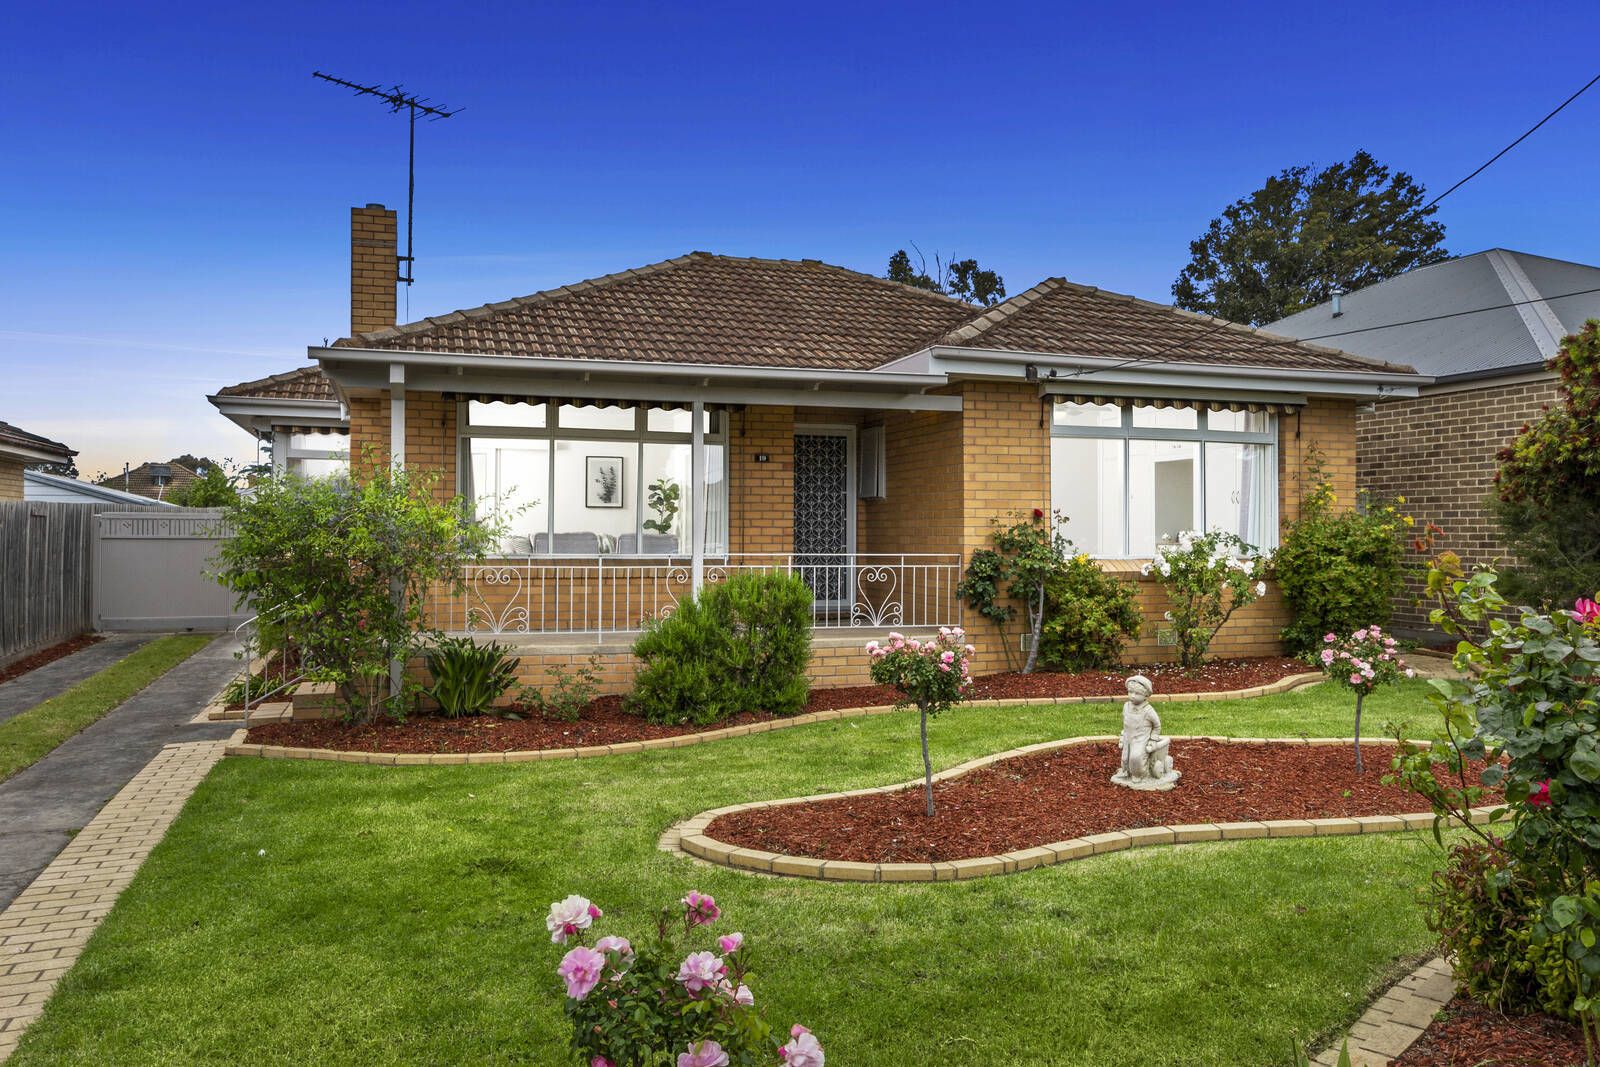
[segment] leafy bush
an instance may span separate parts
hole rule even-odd
[[[1355,695],[1354,734],[1355,767],[1358,773],[1364,772],[1360,736],[1362,707],[1365,697],[1380,686],[1395,683],[1401,676],[1414,677],[1414,671],[1399,657],[1397,640],[1375,625],[1358,629],[1343,639],[1331,632],[1324,635],[1322,649],[1317,658],[1325,675],[1339,686],[1351,690]]]
[[[1428,749],[1401,739],[1395,762],[1396,776],[1428,799],[1436,814],[1436,829],[1452,820],[1497,854],[1491,890],[1508,885],[1525,894],[1529,945],[1562,944],[1533,963],[1539,999],[1577,1017],[1590,1041],[1600,1037],[1600,766],[1600,611],[1587,604],[1545,615],[1523,606],[1514,622],[1504,617],[1508,604],[1496,588],[1497,574],[1482,567],[1468,578],[1449,566],[1430,569],[1428,589],[1439,602],[1431,621],[1460,637],[1472,626],[1487,626],[1487,638],[1460,641],[1454,662],[1463,677],[1431,680],[1431,701],[1441,714],[1440,730]],[[1510,974],[1523,965],[1519,948],[1500,945],[1484,949],[1491,970]],[[1504,802],[1491,816],[1492,831],[1472,824],[1470,811],[1496,785],[1503,789]],[[1467,761],[1481,761],[1486,767],[1475,779],[1467,770]]]
[[[1505,541],[1518,563],[1504,574],[1503,586],[1508,595],[1541,605],[1567,603],[1600,590],[1600,320],[1591,320],[1576,334],[1567,337],[1549,365],[1560,376],[1561,402],[1522,430],[1512,443],[1498,454],[1499,468],[1496,477],[1496,512]]]
[[[610,935],[585,943],[602,911],[582,896],[573,895],[552,904],[545,923],[554,944],[575,943],[555,970],[565,986],[565,1012],[572,1025],[571,1050],[575,1061],[589,1067],[769,1067],[824,1067],[824,1053],[816,1038],[804,1026],[793,1026],[784,1042],[757,1009],[748,983],[751,952],[742,933],[734,932],[716,938],[716,950],[685,951],[684,941],[720,919],[721,911],[713,897],[691,890],[678,904],[664,907],[657,918],[653,941],[636,945],[623,936]]]
[[[518,657],[511,654],[510,648],[497,643],[478,645],[471,637],[440,637],[425,655],[425,663],[434,683],[426,691],[440,706],[442,713],[451,718],[486,711],[515,684]]]
[[[167,494],[166,500],[176,506],[196,508],[226,507],[236,505],[240,498],[238,487],[244,473],[238,470],[230,471],[221,464],[213,464],[205,469],[193,482],[175,488]]]
[[[1232,533],[1214,531],[1201,535],[1182,533],[1176,546],[1161,546],[1155,559],[1142,570],[1145,575],[1155,574],[1164,586],[1171,607],[1167,615],[1176,637],[1179,665],[1188,673],[1200,668],[1214,636],[1236,611],[1247,606],[1266,593],[1265,562],[1256,549]]]
[[[969,667],[973,646],[965,643],[965,632],[960,628],[941,627],[936,639],[924,642],[891,631],[886,645],[871,641],[864,648],[871,658],[870,671],[874,682],[894,686],[901,694],[903,704],[914,705],[919,711],[921,747],[925,771],[926,814],[934,816],[931,763],[928,743],[927,724],[930,717],[959,704],[964,699],[964,691],[971,683]]]
[[[1345,633],[1373,623],[1386,626],[1392,615],[1393,603],[1404,587],[1402,532],[1413,520],[1400,514],[1395,504],[1371,505],[1335,512],[1338,501],[1330,484],[1319,479],[1317,486],[1302,502],[1299,518],[1288,525],[1273,561],[1275,574],[1293,618],[1281,635],[1291,655],[1316,650],[1325,632]],[[1313,477],[1320,475],[1319,464],[1312,462]]]
[[[519,701],[537,711],[542,717],[574,722],[578,720],[583,709],[595,699],[600,680],[598,655],[590,655],[586,664],[575,668],[569,673],[566,667],[560,664],[549,665],[546,672],[553,681],[548,691],[525,685],[519,693]]]
[[[426,596],[433,583],[459,582],[463,564],[481,558],[497,539],[497,530],[470,522],[462,499],[435,500],[433,474],[416,475],[375,463],[362,482],[280,476],[257,483],[250,497],[225,510],[224,519],[235,531],[218,550],[216,579],[237,594],[236,603],[289,628],[295,634],[310,679],[333,682],[351,715],[368,720],[382,710],[403,716],[418,687],[403,680],[398,691],[389,693],[390,664],[410,659],[434,633],[424,627]]]
[[[1065,560],[1046,581],[1045,606],[1039,652],[1041,661],[1050,669],[1078,671],[1112,666],[1120,662],[1124,641],[1138,638],[1141,627],[1137,590],[1130,584],[1104,572],[1090,557],[1081,554]]]
[[[633,646],[634,655],[642,662],[627,707],[656,724],[710,724],[742,711],[761,711],[788,716],[803,711],[810,689],[805,671],[811,655],[811,590],[799,576],[776,573],[750,573],[705,586],[697,598],[681,602],[672,614],[651,624]]]
[[[1030,514],[1015,513],[1009,522],[997,517],[991,520],[991,547],[972,552],[962,583],[958,583],[957,594],[999,630],[1000,642],[1009,666],[1012,661],[1007,627],[1022,605],[1030,639],[1022,673],[1032,673],[1038,659],[1046,609],[1047,589],[1051,577],[1059,571],[1069,552],[1072,544],[1059,530],[1067,520],[1058,512],[1048,516],[1042,508],[1033,508]]]

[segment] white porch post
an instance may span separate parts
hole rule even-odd
[[[692,421],[691,441],[692,519],[691,543],[692,549],[692,591],[697,597],[701,590],[704,578],[704,558],[705,554],[707,501],[706,496],[706,455],[704,437],[704,401],[696,400],[691,403]]]
[[[405,388],[406,373],[404,364],[393,363],[389,367],[390,425],[390,448],[391,466],[402,467],[405,462],[405,419],[406,415]]]
[[[290,435],[289,431],[281,429],[274,429],[272,435],[272,446],[271,467],[274,475],[282,475],[287,469]]]

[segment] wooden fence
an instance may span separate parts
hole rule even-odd
[[[92,558],[96,514],[110,505],[18,501],[0,503],[0,664],[29,651],[93,629]]]

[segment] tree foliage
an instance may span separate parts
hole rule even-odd
[[[72,479],[76,479],[81,475],[74,460],[70,460],[64,463],[40,462],[29,465],[24,469],[28,470]]]
[[[232,506],[240,500],[238,486],[241,476],[239,472],[229,470],[222,464],[210,464],[197,479],[184,485],[173,488],[165,497],[168,502],[181,507],[207,508]]]
[[[1255,326],[1265,324],[1329,299],[1335,288],[1351,291],[1446,258],[1443,224],[1432,219],[1435,208],[1425,206],[1425,189],[1404,172],[1392,172],[1363,150],[1349,160],[1320,169],[1310,166],[1291,167],[1268,179],[1262,187],[1228,206],[1190,246],[1191,258],[1171,287],[1176,306]]]
[[[974,258],[945,261],[936,253],[933,272],[928,272],[926,260],[918,250],[917,264],[913,265],[909,254],[903,249],[897,251],[890,257],[885,277],[890,280],[986,306],[992,306],[1007,298],[1003,278],[995,271],[983,269]]]
[[[1600,320],[1590,320],[1579,333],[1567,337],[1549,365],[1560,377],[1561,402],[1523,429],[1498,456],[1495,509],[1507,545],[1517,562],[1502,573],[1501,582],[1509,597],[1536,603],[1564,603],[1600,590]]]

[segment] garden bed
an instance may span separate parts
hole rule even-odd
[[[30,654],[5,666],[0,668],[0,683],[8,682],[38,668],[65,657],[99,642],[104,639],[100,636],[92,634],[83,634]]]
[[[1463,996],[1456,996],[1407,1051],[1391,1062],[1397,1067],[1567,1067],[1585,1062],[1585,1047],[1579,1027],[1548,1015],[1508,1016]]]
[[[928,819],[921,784],[901,790],[750,809],[720,816],[705,827],[705,836],[729,845],[785,855],[865,863],[926,863],[994,856],[1101,833],[1162,826],[1292,819],[1341,818],[1412,813],[1427,807],[1417,795],[1401,786],[1382,784],[1392,750],[1382,745],[1364,746],[1366,773],[1354,772],[1352,745],[1293,742],[1227,743],[1203,739],[1174,740],[1172,754],[1183,779],[1169,792],[1132,791],[1108,781],[1119,761],[1116,742],[1094,742],[1006,759],[934,784],[936,815]]]
[[[415,716],[403,723],[382,720],[368,724],[352,724],[337,720],[300,720],[257,725],[249,730],[248,743],[289,747],[390,753],[433,754],[567,749],[660,739],[773,721],[779,717],[763,712],[745,712],[709,725],[654,725],[624,710],[621,696],[604,696],[589,702],[575,722],[541,717],[533,709],[513,708],[525,717],[521,721],[484,716],[449,719],[432,715]],[[1157,694],[1183,692],[1230,692],[1270,684],[1309,669],[1294,659],[1275,657],[1216,662],[1189,678],[1170,665],[1079,673],[997,674],[976,678],[970,700],[1020,700],[1047,697],[1122,697],[1126,675],[1141,671],[1156,680]],[[804,713],[895,704],[899,695],[892,687],[868,685],[812,690]]]

